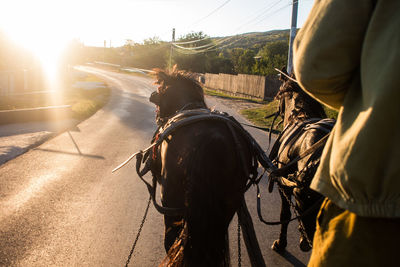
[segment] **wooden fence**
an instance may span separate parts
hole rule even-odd
[[[29,92],[40,91],[44,90],[44,78],[42,73],[34,70],[14,70],[12,71],[0,71],[0,96],[9,96],[21,94]]]
[[[222,91],[226,93],[238,96],[261,99],[265,100],[266,99],[274,97],[278,90],[280,85],[280,81],[278,80],[277,76],[262,76],[241,74],[237,75],[223,74],[214,74],[206,73],[203,80],[205,87],[216,90]]]

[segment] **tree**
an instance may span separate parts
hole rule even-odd
[[[231,60],[234,67],[234,71],[237,73],[248,74],[252,74],[252,70],[254,63],[255,65],[255,60],[254,58],[255,54],[252,50],[248,49],[239,48],[236,48],[228,50],[228,56],[230,60]]]
[[[275,68],[280,68],[286,65],[287,61],[288,51],[288,41],[279,41],[271,42],[265,45],[258,53],[261,58],[256,62],[252,69],[254,74],[263,75],[267,75],[276,74]]]
[[[220,73],[235,74],[234,67],[231,60],[227,58],[225,58],[221,53],[217,56],[218,55],[208,55],[206,63],[206,72],[211,73],[216,73],[216,74]]]
[[[179,48],[179,47],[174,50],[176,51],[173,55],[173,64],[177,64],[178,68],[189,71],[203,73],[208,72],[210,68],[210,64],[208,63],[211,59],[216,57],[216,51],[203,52],[199,52],[206,48],[193,49],[193,48],[205,46],[214,42],[206,35],[202,31],[198,32],[192,32],[180,37],[178,40],[178,44],[180,41],[181,43],[200,40],[197,42],[179,45],[189,49]]]
[[[148,38],[143,41],[143,44],[146,45],[157,45],[161,43],[162,42],[160,38],[157,36],[153,36],[155,37]]]

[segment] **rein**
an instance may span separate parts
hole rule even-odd
[[[321,203],[323,199],[314,203],[312,206],[305,211],[304,211],[302,215],[297,216],[288,220],[282,221],[275,221],[273,222],[269,221],[265,221],[262,216],[261,209],[261,196],[259,188],[259,186],[258,184],[256,185],[257,189],[257,213],[260,221],[267,225],[278,225],[288,223],[292,221],[300,219],[305,217],[310,213],[320,206]]]
[[[294,159],[284,166],[280,168],[274,167],[276,168],[269,173],[268,189],[272,193],[274,182],[278,182],[278,184],[284,185],[290,187],[297,187],[299,184],[281,176],[286,174],[294,164],[303,159],[311,154],[315,153],[319,148],[323,147],[330,134],[330,130],[327,129],[320,124],[330,126],[329,121],[322,120],[318,119],[310,119],[310,120],[303,122],[299,125],[295,125],[296,128],[292,129],[293,133],[291,133],[287,138],[290,140],[284,140],[286,144],[284,145],[289,145],[302,131],[306,131],[310,129],[318,129],[324,131],[326,134],[318,141],[305,151],[299,155]],[[321,201],[318,201],[309,208],[302,213],[302,214],[288,220],[282,221],[269,222],[264,220],[261,213],[261,196],[258,183],[257,184],[257,213],[260,221],[267,225],[276,225],[285,224],[290,222],[294,220],[298,220],[306,216],[317,208],[319,207]],[[277,142],[278,142],[289,128],[290,127],[285,127],[285,128],[278,137]],[[279,148],[280,144],[277,144],[272,150]],[[275,151],[271,151],[271,155],[272,153]]]
[[[207,109],[198,109],[194,110],[186,110],[179,113],[169,120],[163,127],[159,127],[156,133],[158,137],[150,146],[133,154],[126,160],[111,172],[115,172],[130,162],[134,158],[136,157],[136,171],[139,177],[145,184],[152,200],[153,204],[158,212],[164,215],[171,216],[183,215],[185,211],[185,208],[175,208],[165,207],[158,204],[156,198],[157,179],[154,175],[151,184],[142,177],[151,170],[152,158],[149,154],[152,153],[152,149],[158,148],[161,144],[166,139],[177,130],[187,125],[202,121],[220,121],[226,123],[231,131],[236,145],[239,143],[236,135],[236,131],[242,134],[249,142],[253,150],[253,154],[256,162],[258,162],[266,169],[271,171],[276,168],[268,157],[259,145],[249,133],[232,117],[217,111],[211,111]],[[253,176],[246,187],[247,190],[252,184],[259,182],[261,177],[257,179]],[[142,170],[141,167],[143,163],[145,164]]]

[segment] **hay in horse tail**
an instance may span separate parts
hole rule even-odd
[[[187,192],[185,197],[187,204],[187,211],[184,219],[185,223],[183,232],[181,235],[182,240],[176,242],[169,252],[173,253],[177,253],[182,250],[175,246],[183,246],[183,260],[184,264],[176,266],[230,266],[229,247],[227,229],[232,218],[240,203],[240,200],[234,197],[240,191],[238,182],[235,183],[232,173],[229,169],[236,169],[232,164],[232,157],[236,158],[235,152],[232,148],[232,144],[229,144],[226,137],[218,133],[214,133],[213,136],[194,145],[196,149],[192,155],[190,164],[188,170],[188,177],[186,183]],[[176,255],[169,255],[170,259],[176,258]],[[235,165],[240,164],[237,161]]]

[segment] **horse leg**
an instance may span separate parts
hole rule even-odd
[[[313,237],[315,232],[316,226],[316,218],[319,211],[320,204],[318,207],[314,207],[312,211],[309,211],[307,215],[301,218],[301,221],[303,225],[299,225],[300,239],[299,246],[301,250],[305,252],[309,251],[312,247]],[[320,202],[321,204],[322,195],[308,188],[306,189],[296,189],[293,191],[294,197],[296,201],[296,208],[300,215],[303,215],[306,210],[316,205],[314,204]]]
[[[164,215],[164,224],[165,228],[164,233],[164,247],[167,254],[170,249],[175,241],[179,236],[182,229],[183,229],[183,225],[182,216],[172,216]],[[165,207],[176,206],[174,202],[170,199],[168,199],[164,196],[168,195],[168,196],[173,194],[166,194],[165,189],[166,191],[166,187],[162,187],[163,193],[161,198],[162,204]],[[169,204],[172,203],[174,204]]]
[[[290,205],[285,195],[289,198],[291,197],[291,193],[290,190],[286,190],[283,188],[279,191],[281,198],[281,204],[282,202],[281,208],[280,221],[285,223],[281,223],[281,230],[280,235],[278,240],[275,240],[271,248],[277,252],[279,253],[284,251],[287,245],[287,230],[290,218],[291,218]]]

